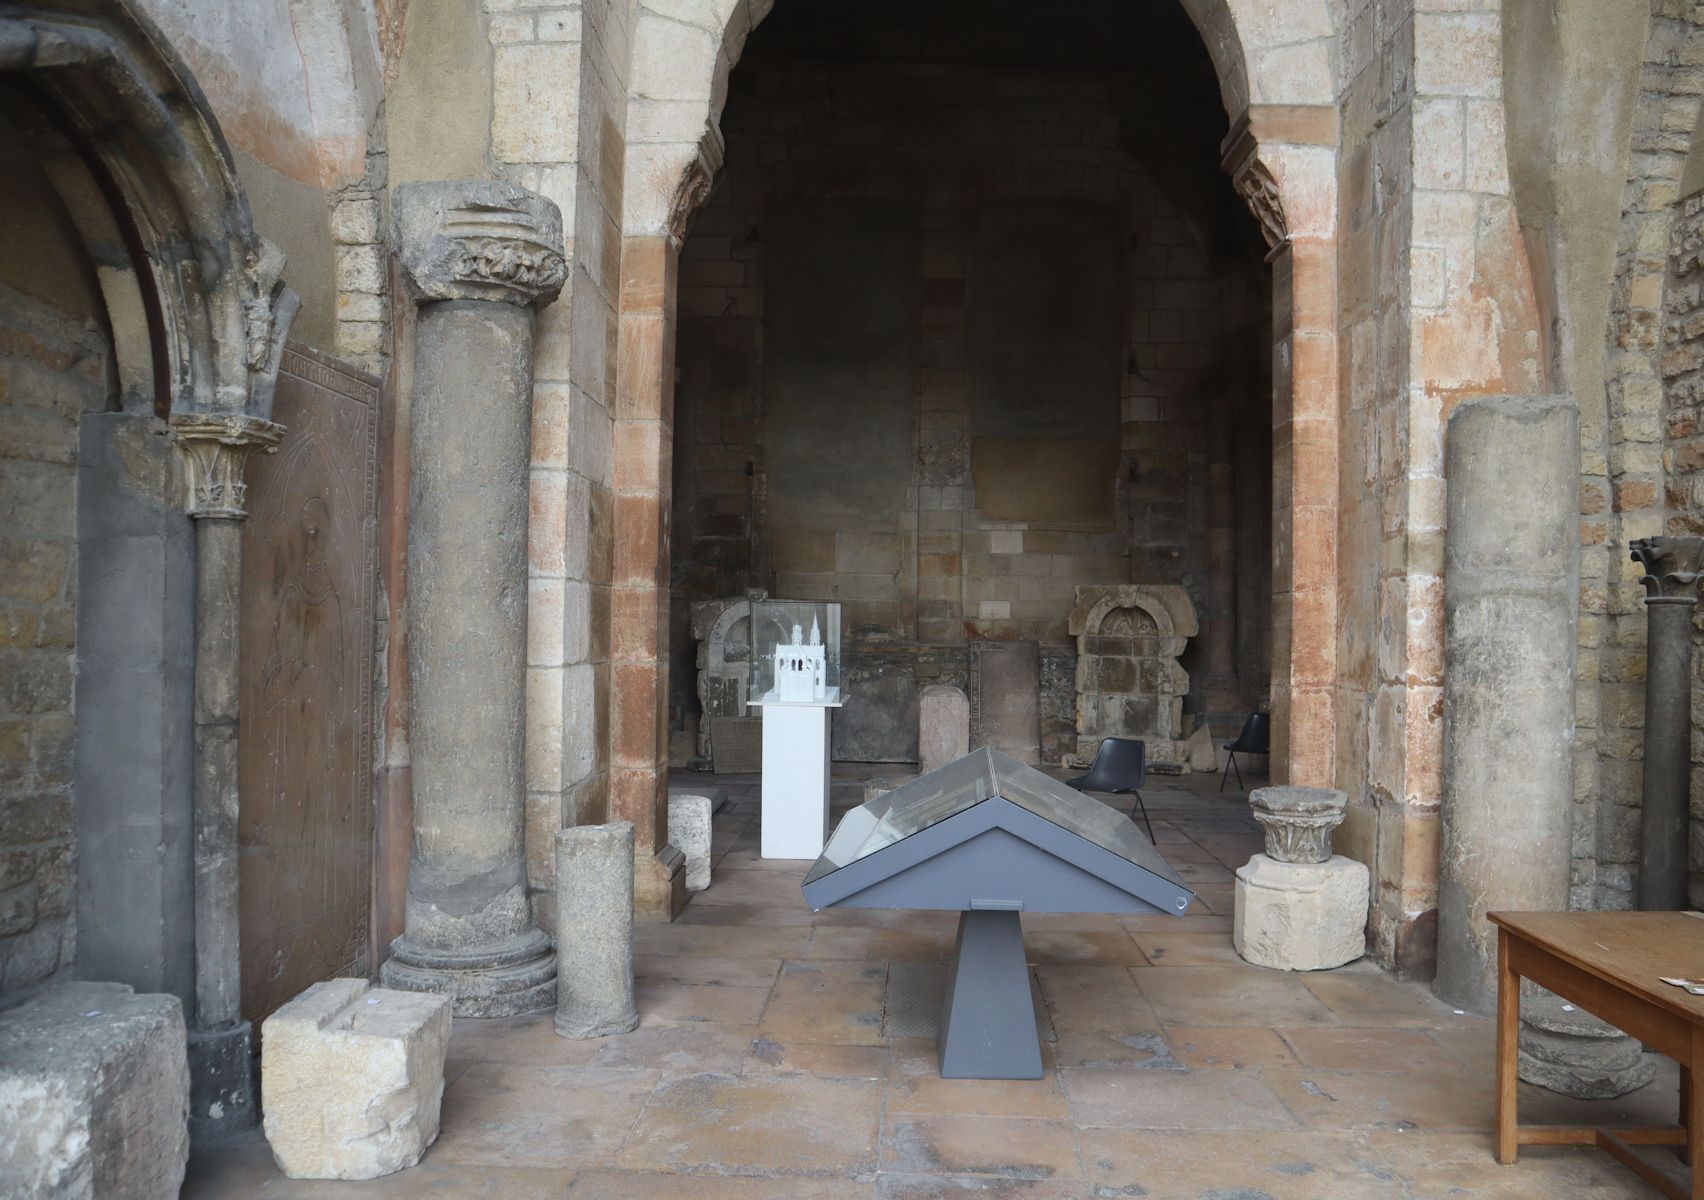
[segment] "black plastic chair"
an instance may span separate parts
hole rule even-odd
[[[1157,843],[1139,789],[1145,782],[1145,744],[1142,740],[1110,737],[1103,740],[1088,774],[1067,781],[1068,785],[1080,791],[1094,791],[1118,794],[1132,794],[1135,798],[1131,817],[1139,810],[1151,841]]]
[[[1270,719],[1268,714],[1256,712],[1249,714],[1237,738],[1222,745],[1228,753],[1227,763],[1222,774],[1220,792],[1222,792],[1229,773],[1235,766],[1240,790],[1244,787],[1235,757],[1236,752],[1251,754],[1269,754]]]

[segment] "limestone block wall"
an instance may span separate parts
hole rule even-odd
[[[0,283],[0,994],[12,993],[67,971],[74,955],[73,740],[74,618],[77,574],[76,513],[77,424],[80,415],[106,406],[111,352],[97,327]]]

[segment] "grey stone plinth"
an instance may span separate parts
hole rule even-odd
[[[1488,1014],[1496,1004],[1497,929],[1485,918],[1488,911],[1559,911],[1567,908],[1573,806],[1575,658],[1579,597],[1578,412],[1569,398],[1560,396],[1492,396],[1464,399],[1448,419],[1445,557],[1442,798],[1439,859],[1437,995],[1457,1008]]]
[[[1555,995],[1547,993],[1521,1001],[1522,1027],[1519,1040],[1518,1071],[1521,1080],[1579,1099],[1612,1099],[1647,1085],[1655,1077],[1655,1057],[1644,1052],[1640,1041]]]
[[[313,985],[268,1018],[262,1026],[263,1128],[280,1169],[290,1178],[359,1180],[378,1177],[416,1164],[438,1134],[445,1058],[451,1027],[450,1000],[443,996],[373,988],[363,979],[335,979]]]
[[[671,791],[668,800],[668,820],[669,842],[681,850],[686,859],[685,888],[689,893],[706,890],[711,884],[712,817],[713,803],[709,796],[693,794],[676,794]]]
[[[0,1196],[163,1200],[177,1196],[183,1183],[188,1155],[189,1078],[182,1007],[173,995],[137,994],[124,984],[70,983],[47,991],[0,1016]]]
[[[1344,819],[1348,795],[1336,789],[1292,786],[1274,786],[1254,789],[1249,798],[1254,818],[1263,826],[1267,856],[1278,862],[1302,864],[1324,863],[1332,857],[1331,842],[1332,832]]]
[[[630,1031],[639,1023],[634,998],[633,957],[634,826],[624,821],[598,826],[577,826],[555,834],[559,935],[558,950],[559,978],[555,1030],[569,1039],[598,1037]]]
[[[1317,970],[1341,966],[1365,954],[1365,931],[1369,900],[1369,875],[1365,865],[1337,855],[1322,863],[1301,864],[1280,862],[1258,853],[1236,872],[1233,936],[1237,954],[1253,964],[1288,970]]]
[[[919,769],[925,774],[968,754],[970,713],[968,696],[960,689],[948,684],[935,684],[922,689],[919,699]]]

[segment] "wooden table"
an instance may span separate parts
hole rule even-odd
[[[1704,1114],[1704,999],[1661,981],[1662,976],[1704,977],[1704,917],[1694,913],[1623,912],[1491,913],[1488,918],[1499,928],[1499,973],[1497,1030],[1497,1160],[1513,1164],[1519,1145],[1591,1145],[1605,1150],[1672,1200],[1704,1200],[1704,1119],[1693,1119]],[[1521,977],[1530,979],[1680,1063],[1679,1125],[1671,1127],[1520,1126],[1517,1122],[1517,1053],[1520,1027],[1519,992]],[[1682,1189],[1632,1151],[1634,1145],[1675,1145],[1690,1168],[1690,1192]]]

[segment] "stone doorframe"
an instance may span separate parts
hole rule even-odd
[[[237,623],[244,463],[252,453],[275,450],[284,430],[269,420],[276,375],[297,298],[280,284],[284,255],[258,236],[229,151],[207,99],[148,18],[112,0],[62,0],[23,9],[0,4],[0,76],[16,84],[43,113],[46,124],[34,133],[43,165],[96,262],[117,353],[119,385],[125,410],[140,419],[168,418],[174,439],[184,452],[185,510],[196,526],[193,822],[193,910],[177,917],[195,928],[195,990],[183,998],[190,1031],[191,1132],[201,1138],[255,1123],[249,1026],[240,1019],[237,891]],[[81,963],[84,977],[106,977],[100,964]]]
[[[1335,32],[1326,0],[1299,0],[1274,22],[1258,0],[1182,0],[1214,61],[1233,130],[1221,148],[1225,168],[1258,219],[1270,248],[1274,292],[1273,772],[1276,779],[1301,784],[1329,785],[1334,772],[1338,454],[1336,263],[1338,109],[1331,65]],[[723,155],[719,122],[729,75],[752,28],[768,14],[772,0],[673,0],[665,6],[642,0],[635,14],[623,204],[615,447],[616,550],[612,628],[611,816],[634,821],[641,847],[666,853],[667,679],[670,491],[678,255],[691,214],[706,200]],[[664,881],[658,877],[651,891],[660,900]]]

